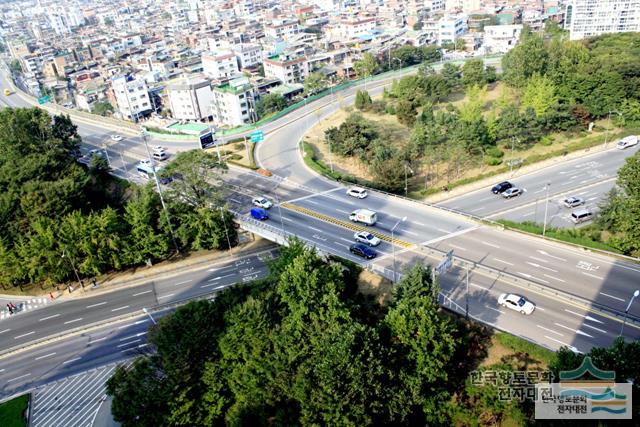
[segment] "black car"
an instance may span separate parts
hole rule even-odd
[[[350,252],[366,259],[374,259],[377,255],[376,251],[365,245],[360,243],[355,243],[350,246]]]
[[[492,193],[496,194],[500,194],[509,189],[513,187],[513,186],[514,185],[507,181],[505,181],[498,184],[497,184],[491,189]]]

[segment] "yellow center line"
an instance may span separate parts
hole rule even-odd
[[[365,231],[370,233],[384,241],[407,248],[415,246],[414,244],[400,239],[394,238],[393,239],[388,235],[350,221],[339,220],[331,216],[320,213],[300,206],[289,203],[282,203],[280,207],[290,210],[318,219],[322,221],[336,225],[356,232]]]

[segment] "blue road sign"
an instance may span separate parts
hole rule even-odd
[[[42,105],[46,103],[50,102],[51,98],[49,95],[45,95],[47,96],[42,96],[38,98],[38,102],[41,106]]]
[[[263,140],[264,138],[264,132],[262,131],[254,131],[250,136],[250,138],[251,142],[255,143]]]

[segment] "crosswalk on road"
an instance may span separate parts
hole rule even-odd
[[[9,311],[5,304],[0,309],[0,320],[6,319],[12,316],[18,315],[24,312],[43,307],[47,305],[50,301],[49,298],[43,297],[38,298],[34,298],[13,303],[17,308],[12,315]]]

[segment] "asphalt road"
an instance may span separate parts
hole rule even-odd
[[[547,194],[546,186],[549,185],[549,204],[547,210],[547,224],[556,227],[575,227],[569,218],[572,210],[561,205],[564,199],[571,196],[577,196],[585,199],[585,205],[597,215],[598,205],[610,189],[614,187],[618,169],[624,164],[626,159],[639,151],[640,145],[623,150],[615,149],[615,140],[608,144],[610,149],[556,165],[509,180],[515,186],[523,189],[525,193],[510,199],[491,193],[489,188],[480,189],[461,196],[447,200],[437,205],[489,219],[507,219],[520,222],[527,221],[544,223],[544,213]]]

